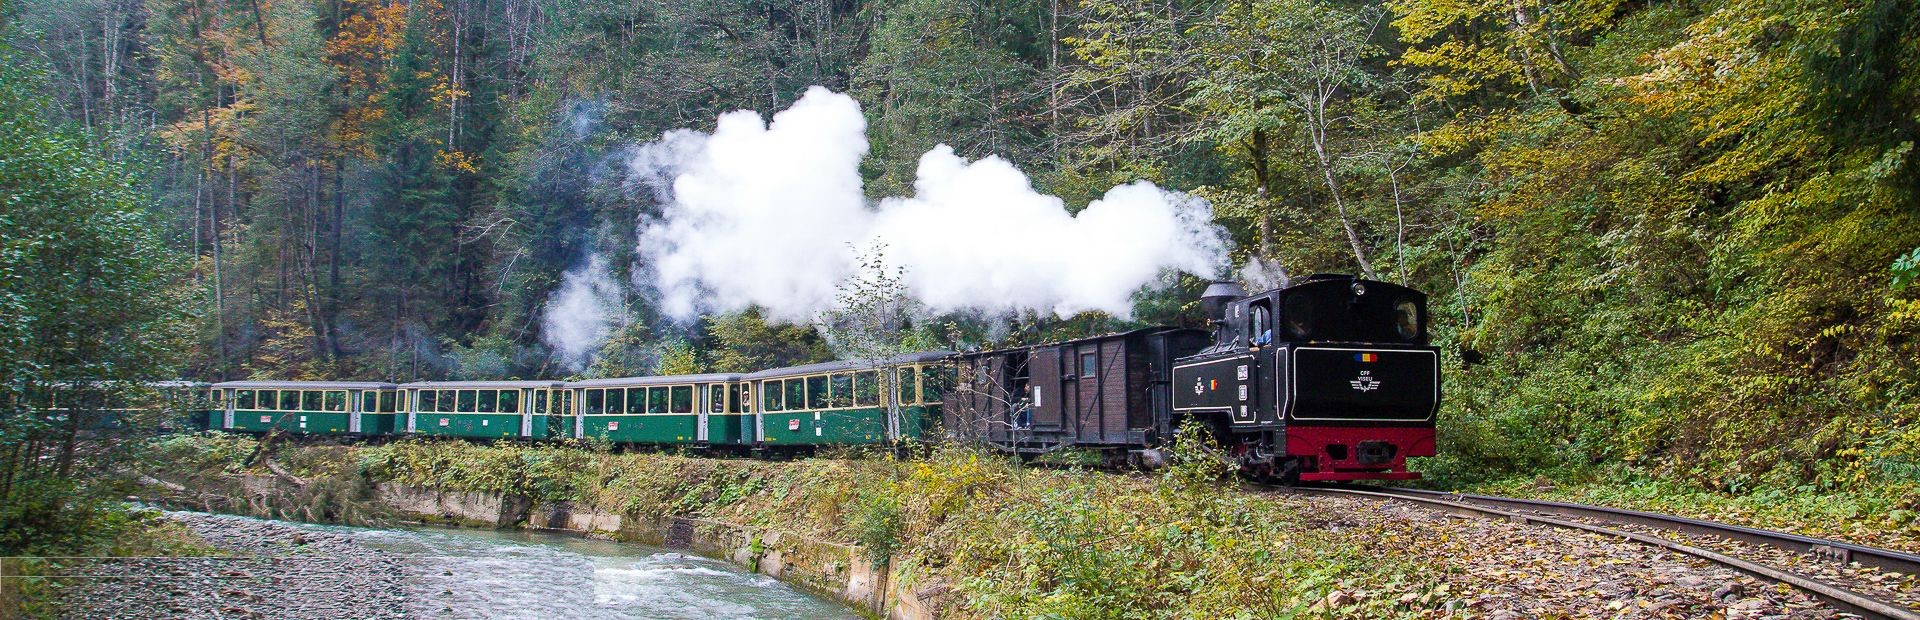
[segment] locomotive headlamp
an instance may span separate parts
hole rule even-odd
[[[1361,296],[1366,294],[1366,289],[1363,284],[1356,282],[1351,287],[1352,293],[1356,296]]]

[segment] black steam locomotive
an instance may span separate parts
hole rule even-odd
[[[1406,468],[1406,458],[1435,454],[1435,416],[1441,395],[1438,350],[1428,345],[1426,295],[1402,286],[1341,275],[1315,275],[1289,286],[1249,296],[1238,284],[1216,283],[1202,297],[1214,330],[1156,328],[1045,345],[958,354],[957,389],[949,392],[941,415],[948,433],[985,442],[1028,457],[1071,447],[1098,451],[1115,464],[1153,467],[1164,460],[1163,446],[1191,420],[1212,433],[1249,475],[1292,481],[1328,481],[1418,478]]]

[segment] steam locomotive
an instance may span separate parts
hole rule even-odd
[[[1441,388],[1438,353],[1428,342],[1425,294],[1405,287],[1347,276],[1320,274],[1290,286],[1250,295],[1235,283],[1214,283],[1201,298],[1214,329],[1155,328],[1060,343],[957,355],[959,389],[948,394],[944,409],[947,429],[1029,457],[1070,447],[1102,453],[1112,463],[1152,467],[1165,461],[1164,449],[1177,432],[1199,428],[1229,450],[1247,475],[1290,482],[1418,478],[1406,468],[1406,458],[1435,454],[1435,420]]]
[[[1251,295],[1232,283],[1215,283],[1202,296],[1213,330],[1160,327],[1034,346],[962,353],[933,350],[876,362],[831,362],[743,373],[557,381],[430,381],[401,384],[374,382],[243,381],[195,386],[198,427],[241,432],[357,436],[427,436],[530,440],[597,439],[624,445],[684,446],[715,452],[775,454],[804,452],[827,445],[896,445],[905,440],[977,441],[1029,459],[1068,448],[1098,454],[1113,464],[1151,467],[1163,464],[1177,432],[1201,431],[1229,450],[1246,474],[1290,481],[1413,479],[1406,458],[1433,455],[1440,380],[1437,350],[1428,345],[1426,297],[1414,289],[1341,275],[1315,275],[1293,285]]]

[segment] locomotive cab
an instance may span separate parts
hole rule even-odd
[[[1244,467],[1255,474],[1302,480],[1406,479],[1419,476],[1405,470],[1405,458],[1434,454],[1433,421],[1439,397],[1438,351],[1427,344],[1425,294],[1402,286],[1341,275],[1315,275],[1293,285],[1250,295],[1230,296],[1238,286],[1214,285],[1203,299],[1209,309],[1217,308],[1212,346],[1175,364],[1175,412],[1203,420],[1225,444],[1233,446]]]

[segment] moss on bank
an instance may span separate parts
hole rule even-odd
[[[1379,617],[1431,614],[1401,601],[1435,581],[1428,568],[1403,564],[1373,542],[1385,538],[1364,528],[1327,528],[1327,517],[1220,480],[1218,466],[1200,458],[1158,474],[1125,476],[1074,470],[1024,468],[1004,457],[960,448],[937,448],[926,459],[820,458],[780,462],[698,458],[652,453],[615,453],[592,446],[409,440],[374,446],[282,446],[273,457],[287,472],[319,485],[324,481],[396,482],[448,490],[519,494],[541,501],[566,501],[635,516],[688,515],[780,530],[828,541],[862,545],[875,559],[890,558],[895,568],[942,610],[942,617],[1172,618]],[[176,476],[239,468],[231,456],[251,450],[245,438],[199,436],[178,439]],[[191,442],[210,442],[198,455],[186,449]]]

